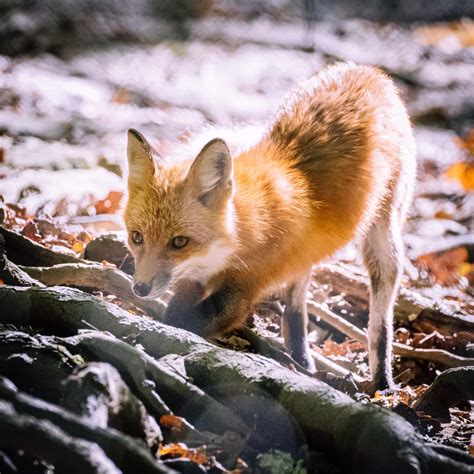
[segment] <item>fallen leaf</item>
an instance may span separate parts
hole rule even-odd
[[[165,428],[173,428],[178,430],[182,429],[184,425],[183,420],[182,418],[174,415],[164,415],[160,417],[160,425]]]
[[[172,443],[164,446],[160,446],[159,453],[159,457],[169,456],[175,458],[183,458],[188,459],[198,464],[202,465],[207,463],[208,459],[204,448],[188,448],[186,444],[182,443]]]
[[[84,245],[80,240],[78,240],[73,244],[72,249],[73,251],[77,253],[81,253],[83,251]]]
[[[461,185],[466,191],[474,191],[474,163],[459,162],[450,166],[444,175],[448,178],[454,180],[458,181]]]
[[[22,231],[22,235],[36,242],[38,242],[41,240],[41,236],[38,229],[36,225],[33,221],[28,221]]]
[[[464,247],[460,247],[442,252],[435,252],[418,257],[415,263],[421,268],[429,269],[433,274],[438,284],[445,286],[449,286],[457,283],[465,270],[465,264],[468,258],[468,250]]]
[[[118,191],[110,191],[105,199],[97,201],[94,206],[97,214],[112,214],[116,213],[119,209],[121,200],[123,196],[123,193]]]

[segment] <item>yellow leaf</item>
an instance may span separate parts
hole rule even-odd
[[[458,268],[458,274],[461,276],[465,276],[474,271],[474,265],[473,265],[468,262],[464,262],[460,264]]]
[[[84,247],[84,246],[83,242],[79,241],[77,241],[73,244],[72,249],[73,251],[77,253],[81,253]]]
[[[474,164],[462,162],[458,162],[450,166],[446,172],[445,171],[445,176],[451,179],[458,181],[466,191],[474,191]]]

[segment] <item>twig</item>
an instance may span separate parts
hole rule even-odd
[[[431,361],[439,363],[449,367],[474,366],[474,358],[467,358],[456,355],[441,349],[426,349],[412,348],[403,344],[397,343],[393,343],[393,347],[394,353],[404,357]],[[309,316],[311,320],[317,323],[317,318],[320,318],[344,334],[362,343],[367,347],[368,343],[367,334],[343,318],[337,315],[321,304],[311,301],[307,301],[308,309],[314,313]]]

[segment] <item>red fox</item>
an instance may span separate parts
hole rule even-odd
[[[282,321],[282,331],[287,348],[294,359],[309,370],[315,370],[307,341],[306,291],[312,266],[355,239],[361,244],[365,263],[370,277],[369,360],[373,384],[380,389],[392,387],[391,351],[393,308],[400,281],[403,253],[400,228],[410,202],[415,178],[415,144],[408,115],[391,80],[376,68],[351,64],[339,64],[329,67],[300,85],[287,97],[258,143],[232,158],[225,141],[218,138],[209,141],[195,158],[167,165],[140,133],[131,129],[128,133],[128,198],[124,215],[129,237],[129,246],[135,258],[134,292],[141,297],[157,298],[168,289],[176,290],[166,311],[165,322],[210,337],[243,325],[254,306],[270,290],[286,284],[286,305]]]

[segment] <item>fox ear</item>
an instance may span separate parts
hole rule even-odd
[[[231,196],[233,185],[232,181],[233,173],[232,157],[226,144],[222,139],[216,138],[207,143],[200,152],[192,164],[188,174],[187,178],[192,184],[193,189],[197,192],[198,198],[203,204],[207,204],[213,196],[218,195]]]
[[[128,134],[127,153],[129,169],[128,180],[129,187],[140,186],[152,180],[155,172],[155,165],[153,157],[154,153],[152,148],[143,135],[134,129],[129,129]]]

